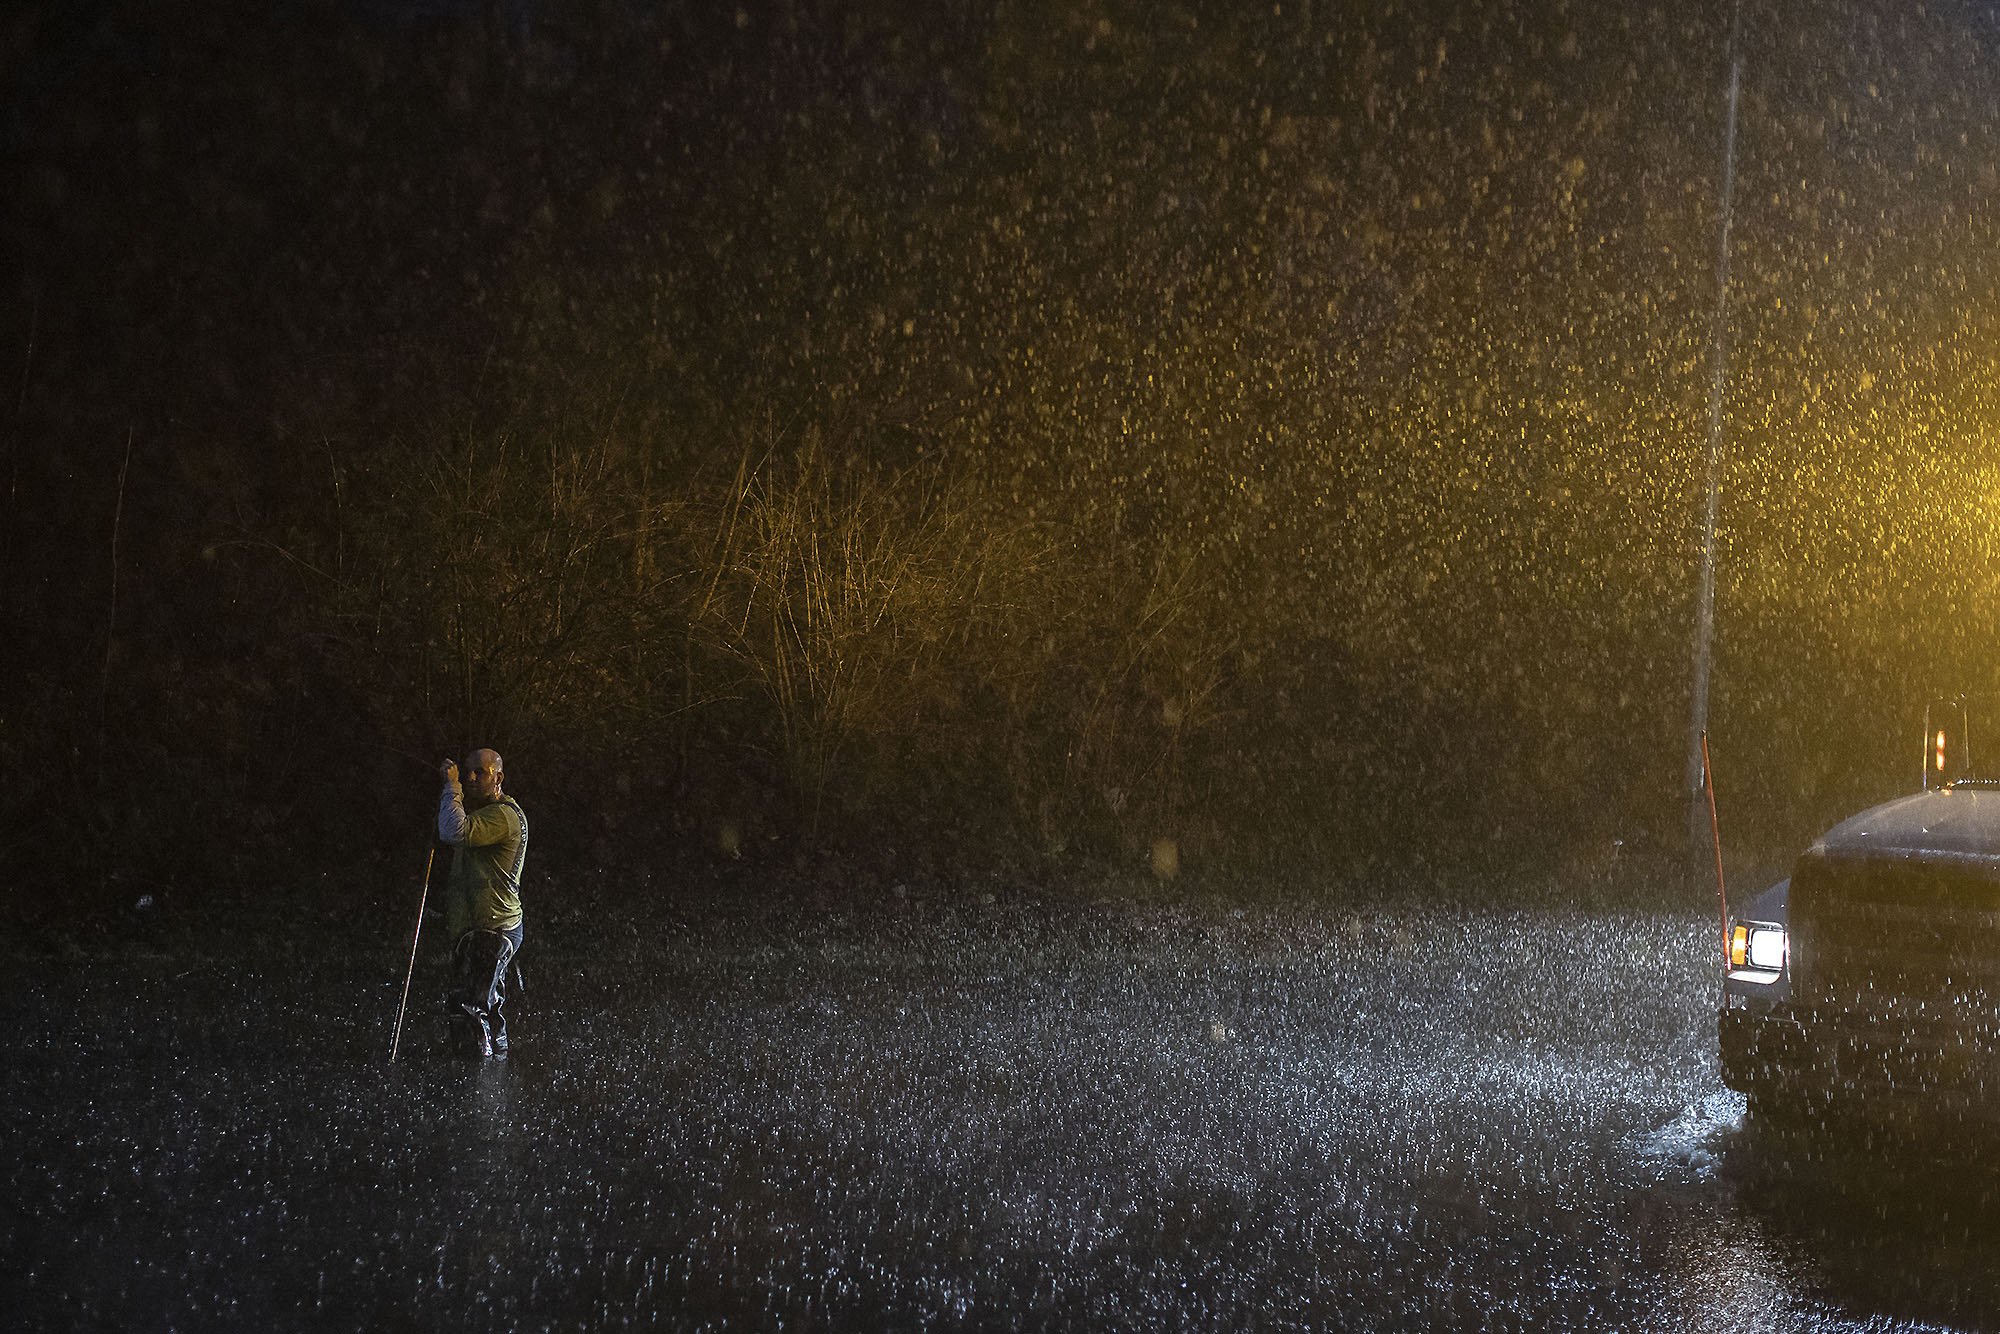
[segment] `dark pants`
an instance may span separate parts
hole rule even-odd
[[[452,984],[446,995],[446,1013],[454,1047],[466,1054],[484,1056],[505,1053],[508,1047],[504,1010],[508,972],[523,939],[523,928],[518,925],[506,931],[472,930],[460,936],[454,947]]]

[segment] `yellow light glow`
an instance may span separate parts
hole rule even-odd
[[[1747,960],[1749,932],[1747,927],[1742,925],[1734,925],[1730,933],[1728,954],[1731,967],[1743,967]]]

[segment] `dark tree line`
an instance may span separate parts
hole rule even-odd
[[[217,5],[191,17],[125,4],[39,6],[5,30],[11,279],[0,704],[0,866],[18,903],[111,902],[133,884],[247,888],[421,840],[427,762],[470,743],[500,747],[556,866],[632,873],[673,859],[837,846],[885,864],[1287,868],[1327,883],[1384,856],[1547,857],[1676,830],[1720,105],[1722,8],[1602,14],[1571,5],[1284,6],[1242,15],[1136,5],[605,4]],[[1993,56],[1973,13],[1853,2],[1823,31],[1766,15],[1751,22],[1717,728],[1754,825],[1782,841],[1894,781],[1906,706],[1933,687],[1984,687],[1996,475],[1967,419],[1991,407]]]

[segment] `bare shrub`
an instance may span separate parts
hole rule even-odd
[[[766,705],[787,775],[817,819],[834,778],[861,748],[881,762],[963,707],[964,686],[979,674],[970,665],[994,627],[1018,611],[1043,566],[1044,554],[1029,534],[981,523],[963,495],[928,472],[883,473],[867,467],[836,467],[815,432],[790,457],[745,458],[730,486],[701,511],[708,537],[701,594],[689,604],[690,636],[737,672],[742,685]]]
[[[343,677],[390,730],[448,746],[479,738],[534,738],[549,734],[600,736],[634,724],[647,710],[645,652],[662,630],[655,610],[688,571],[658,559],[652,539],[662,520],[662,507],[637,504],[629,474],[631,450],[610,432],[570,436],[552,431],[534,438],[460,432],[408,450],[348,486],[356,530],[344,535],[322,626]]]

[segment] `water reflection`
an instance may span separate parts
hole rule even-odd
[[[1753,1117],[1725,1152],[1722,1176],[1734,1234],[1768,1236],[1770,1251],[1788,1258],[1813,1296],[1845,1315],[1990,1327],[2000,1315],[2000,1266],[1993,1261],[2000,1234],[2000,1173],[1977,1136],[1960,1131],[1897,1131],[1843,1127],[1791,1128],[1762,1123]]]
[[[1996,1228],[1993,1182],[1913,1151],[1772,1131],[1715,1084],[1706,918],[1602,915],[1601,1005],[1579,1008],[1573,972],[1527,943],[1549,932],[1532,914],[1380,914],[1358,933],[1299,911],[1231,916],[1151,909],[1040,921],[984,909],[935,918],[894,945],[879,927],[750,923],[679,973],[647,978],[655,1004],[632,1006],[627,990],[539,989],[536,1038],[505,1064],[467,1066],[424,1054],[385,1069],[373,1043],[302,1078],[282,1005],[253,1038],[187,1019],[172,1054],[125,1064],[62,1059],[119,1020],[126,989],[108,988],[72,1013],[14,1007],[16,1100],[0,1114],[17,1150],[1,1162],[0,1248],[38,1285],[15,1304],[29,1327],[275,1324],[552,1327],[682,1324],[843,1327],[1767,1328],[1879,1326],[1885,1318],[1989,1324],[2000,1303],[1982,1256]],[[79,1249],[123,1257],[115,1270],[74,1264]],[[297,1011],[321,1021],[321,997],[300,996]]]

